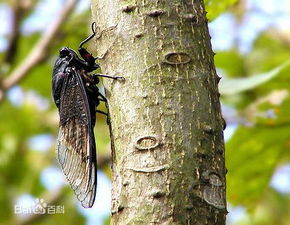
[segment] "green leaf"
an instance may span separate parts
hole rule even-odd
[[[288,61],[277,67],[266,73],[256,75],[249,77],[243,78],[239,78],[231,79],[223,78],[219,84],[219,89],[221,94],[224,95],[231,95],[240,93],[249,90],[256,88],[258,86],[263,84],[280,74],[280,72],[288,66],[290,65],[290,60],[288,60]]]
[[[217,68],[222,70],[223,71],[230,77],[239,77],[244,75],[245,73],[246,75],[245,66],[245,60],[243,55],[239,53],[237,49],[233,49],[229,51],[222,51],[215,55],[214,61]]]
[[[226,146],[226,162],[228,171],[227,180],[227,190],[228,200],[235,205],[241,204],[251,208],[255,206],[261,198],[265,189],[267,189],[269,182],[276,167],[283,159],[287,158],[287,148],[290,138],[290,127],[289,123],[281,125],[262,125],[260,124],[253,127],[239,127],[231,139]]]
[[[226,11],[230,6],[234,5],[237,1],[238,0],[205,0],[205,6],[207,13],[208,11],[207,17],[210,21],[212,20],[222,13]]]

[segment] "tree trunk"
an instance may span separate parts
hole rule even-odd
[[[94,20],[98,27],[96,46],[103,74],[125,76],[125,82],[106,80],[105,85],[111,119],[112,163],[113,176],[112,205],[112,217],[111,224],[122,225],[129,224],[133,225],[168,224],[172,225],[199,224],[220,225],[225,224],[226,207],[225,186],[225,169],[223,133],[223,120],[221,115],[218,88],[219,79],[214,68],[213,57],[203,0],[158,0],[154,1],[142,0],[129,1],[107,0],[94,0],[92,8]]]

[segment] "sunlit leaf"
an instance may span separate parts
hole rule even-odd
[[[205,0],[205,6],[207,13],[208,11],[207,18],[210,20],[212,20],[222,13],[231,6],[235,4],[238,0]]]
[[[287,148],[289,151],[290,131],[289,133],[290,125],[289,124],[274,126],[268,125],[259,125],[252,127],[239,127],[231,140],[226,144],[226,162],[228,170],[227,180],[228,200],[233,204],[242,204],[251,207],[255,206],[256,201],[260,199],[263,194],[263,191],[268,187],[269,181],[277,164],[283,160],[283,156],[287,155]]]
[[[279,75],[282,70],[286,68],[290,64],[290,60],[277,67],[266,73],[261,74],[243,78],[231,78],[233,79],[228,78],[224,78],[220,80],[219,87],[220,93],[223,95],[231,95],[240,93],[249,90],[253,89],[262,84],[270,80],[276,76]]]
[[[227,76],[228,77],[236,77],[243,76],[245,73],[245,64],[244,66],[245,61],[244,56],[236,50],[234,48],[233,50],[227,51],[218,52],[218,54],[216,54],[214,59],[215,63],[216,66],[218,70],[222,70]]]

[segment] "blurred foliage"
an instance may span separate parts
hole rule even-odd
[[[289,142],[290,138],[289,125],[277,125],[266,122],[248,128],[244,127],[240,127],[236,132],[234,136],[227,144],[227,167],[229,172],[227,177],[228,199],[232,204],[238,205],[244,205],[252,208],[256,206],[258,200],[260,199],[264,189],[268,186],[269,182],[276,167],[282,158],[289,158],[290,154],[284,150],[290,147]]]
[[[272,30],[267,30],[258,35],[251,50],[246,53],[241,53],[235,45],[232,49],[216,52],[215,63],[218,69],[226,79],[237,79],[229,87],[235,90],[229,94],[222,93],[222,103],[234,109],[238,116],[238,120],[227,124],[237,126],[235,133],[226,144],[226,162],[228,170],[227,183],[227,190],[228,200],[233,206],[238,205],[248,208],[247,215],[234,224],[253,225],[289,225],[290,195],[281,193],[268,186],[274,172],[280,165],[289,164],[290,158],[290,70],[289,66],[280,67],[289,60],[290,52],[290,39],[288,35],[282,37]],[[29,143],[30,138],[43,134],[51,134],[56,138],[58,126],[58,114],[51,98],[51,75],[53,64],[61,47],[66,46],[77,49],[79,42],[85,38],[90,29],[90,10],[75,12],[66,21],[59,33],[54,39],[47,58],[33,69],[19,85],[22,97],[17,102],[7,99],[0,103],[0,198],[0,205],[4,206],[0,212],[0,224],[19,224],[18,219],[23,219],[14,214],[14,206],[18,198],[25,194],[29,194],[36,198],[40,198],[50,193],[41,181],[41,174],[44,169],[52,165],[57,166],[55,159],[55,145],[47,151],[36,151]],[[56,204],[65,205],[65,214],[46,215],[35,220],[28,224],[85,224],[85,217],[77,210],[75,198],[70,188],[62,188]],[[239,21],[248,10],[240,5],[245,1],[229,0],[205,0],[206,9],[209,20],[213,20],[225,12],[237,15]],[[29,34],[20,34],[14,60],[8,66],[2,63],[0,71],[5,76],[24,60],[40,37],[40,33],[36,32]],[[99,156],[108,154],[110,149],[109,134],[104,115],[98,115],[95,131]],[[110,177],[109,164],[103,171]],[[11,1],[0,0],[1,4],[10,5]],[[4,61],[5,51],[0,53],[0,61]],[[278,72],[270,74],[276,68],[281,68]],[[246,88],[241,88],[239,81],[242,81]],[[104,224],[109,224],[110,218],[107,218]],[[99,109],[105,110],[104,104]],[[226,119],[228,112],[223,112]],[[21,23],[28,17],[24,17]],[[33,11],[26,16],[31,15]]]
[[[267,73],[259,74],[252,76],[241,78],[229,78],[231,79],[226,78],[226,77],[221,80],[219,84],[219,90],[222,95],[235,95],[245,91],[253,89],[267,82],[273,78],[277,76],[286,68],[290,65],[290,60],[289,60],[277,67],[276,67],[268,72]]]
[[[210,21],[214,19],[222,13],[231,6],[238,2],[238,0],[204,0],[205,6],[205,8],[207,12],[207,17]]]
[[[43,198],[49,205],[49,196],[55,193],[55,189],[50,193],[41,181],[41,174],[44,169],[53,165],[58,167],[55,158],[55,148],[54,144],[48,151],[43,151],[35,150],[29,143],[30,138],[45,134],[53,134],[55,141],[58,130],[58,115],[57,110],[52,101],[51,94],[51,77],[53,65],[59,50],[62,46],[66,46],[77,49],[80,41],[87,37],[90,31],[91,17],[90,9],[88,8],[82,12],[74,11],[62,26],[58,35],[54,38],[52,47],[49,49],[48,56],[45,60],[31,70],[24,80],[19,84],[21,96],[17,98],[17,102],[9,100],[9,96],[1,103],[0,110],[0,119],[1,117],[0,129],[0,205],[4,206],[0,212],[0,224],[22,224],[29,217],[22,217],[14,213],[14,207],[19,197],[27,194],[37,198]],[[71,189],[67,187],[62,187],[56,202],[52,205],[64,205],[65,214],[41,215],[35,219],[32,217],[28,224],[86,224],[85,218],[76,207],[77,203],[74,195]],[[8,75],[12,71],[25,59],[41,36],[41,31],[27,34],[21,34],[18,39],[17,48],[13,61],[7,65],[3,61],[6,51],[0,52],[0,60],[3,65],[1,71],[4,77]],[[97,140],[98,156],[108,154],[110,145],[109,138],[109,133],[104,116],[100,115],[96,126]],[[32,10],[20,23],[24,23],[33,14]],[[0,1],[4,6],[9,7],[12,1]],[[101,104],[101,109],[105,111],[105,106]],[[108,168],[105,173],[110,176]],[[31,1],[36,4],[42,1]]]
[[[223,75],[226,85],[222,84],[222,102],[233,109],[238,114],[238,119],[227,125],[236,127],[234,134],[226,144],[226,163],[228,171],[227,178],[227,199],[232,205],[245,207],[247,212],[242,219],[232,224],[239,225],[270,225],[274,224],[281,225],[289,224],[289,194],[282,194],[270,187],[270,183],[272,176],[279,166],[290,164],[290,84],[290,73],[289,60],[290,54],[289,35],[284,31],[275,30],[272,28],[259,34],[254,42],[250,51],[242,54],[236,47],[225,51],[216,52],[215,61],[216,66]],[[240,12],[240,7],[231,7],[232,13]],[[227,111],[223,115],[227,118]]]

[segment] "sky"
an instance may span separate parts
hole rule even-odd
[[[241,53],[245,54],[251,50],[253,42],[259,33],[270,27],[275,27],[281,29],[289,29],[290,25],[290,13],[289,15],[290,4],[288,0],[247,0],[248,13],[242,22],[236,21],[235,17],[229,13],[223,14],[209,24],[209,27],[212,38],[212,43],[214,51],[219,51],[228,50],[237,45]],[[88,225],[102,225],[101,221],[109,215],[110,210],[111,186],[111,182],[102,172],[98,172],[98,192],[96,198],[96,203],[92,209],[84,209],[78,203],[78,210],[86,216],[88,220]],[[29,34],[36,31],[40,31],[44,30],[56,13],[62,8],[63,0],[42,0],[37,7],[36,12],[31,15],[25,22],[22,27],[23,34]],[[25,92],[18,86],[11,89],[8,93],[8,99],[16,106],[21,106],[27,100],[31,101],[41,110],[46,110],[49,106],[49,101],[32,91]],[[283,165],[277,169],[270,183],[271,187],[282,193],[290,193],[290,165]],[[56,167],[48,167],[42,173],[41,180],[48,190],[55,190],[66,183],[60,169]],[[50,134],[40,134],[29,139],[28,143],[34,151],[46,152],[54,145],[55,137]],[[10,10],[4,4],[0,4],[0,20],[9,22],[0,24],[0,51],[3,51],[7,45],[5,37],[9,32],[10,28]],[[228,224],[232,224],[238,219],[246,214],[246,210],[241,206],[233,207],[229,206]],[[34,202],[35,198],[26,193],[18,199],[18,204],[28,204]],[[233,134],[239,124],[231,124],[225,131],[225,139],[228,140]],[[77,10],[79,12],[89,7],[89,0],[81,0],[78,5]]]

